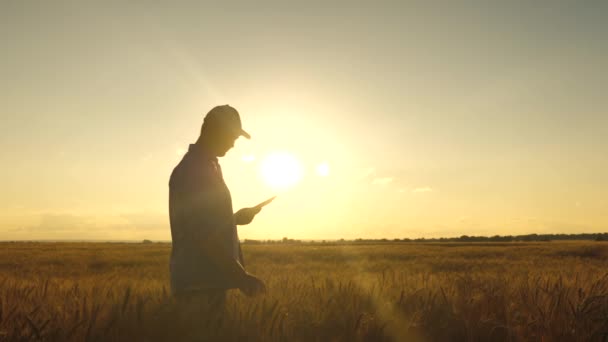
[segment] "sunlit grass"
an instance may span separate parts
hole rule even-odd
[[[463,244],[393,244],[354,246],[350,245],[245,245],[244,250],[248,268],[267,282],[269,291],[264,297],[248,298],[235,291],[230,294],[227,311],[223,314],[201,312],[197,315],[182,314],[168,294],[168,259],[170,246],[166,244],[128,244],[0,243],[0,340],[40,339],[45,340],[291,340],[303,341],[352,340],[413,340],[434,341],[457,340],[545,340],[550,341],[601,340],[608,331],[608,244],[596,242],[552,243]]]

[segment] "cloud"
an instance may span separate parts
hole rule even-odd
[[[412,190],[413,193],[425,193],[435,191],[432,188],[428,187],[420,187]]]
[[[116,215],[112,214],[102,216],[84,215],[77,215],[69,213],[43,213],[37,215],[36,223],[23,225],[7,230],[14,238],[23,239],[138,239],[143,236],[154,238],[168,236],[169,228],[168,218],[165,214],[149,212],[136,212]]]
[[[392,182],[394,178],[390,177],[377,177],[372,180],[372,184],[377,185],[386,185]]]
[[[115,224],[114,226],[127,228],[137,230],[164,230],[168,229],[169,225],[169,220],[168,215],[163,213],[141,212],[135,213],[124,213],[119,216],[126,221],[124,224],[120,225]]]
[[[367,167],[362,170],[362,174],[365,176],[369,176],[375,173],[375,171],[376,171],[374,167]]]
[[[39,215],[39,223],[34,225],[24,226],[19,229],[22,231],[32,233],[46,233],[50,232],[55,233],[65,233],[83,231],[90,231],[96,229],[96,225],[93,217],[73,215],[74,214],[56,213],[47,213]]]
[[[375,168],[371,167],[366,167],[368,168],[361,168],[357,170],[356,171],[355,175],[356,173],[355,179],[359,181],[363,181],[368,179],[374,175],[375,173]]]

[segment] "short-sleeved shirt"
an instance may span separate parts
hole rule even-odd
[[[223,178],[220,166],[216,157],[209,154],[200,146],[196,144],[191,144],[188,151],[172,172],[169,184],[169,207],[172,242],[172,250],[170,263],[171,283],[172,293],[195,290],[236,288],[238,284],[233,284],[225,275],[224,270],[220,269],[203,251],[199,241],[206,239],[212,234],[217,237],[214,242],[229,251],[236,260],[243,264],[236,226],[234,219],[231,196]]]

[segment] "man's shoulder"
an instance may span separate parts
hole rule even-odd
[[[190,184],[201,182],[211,181],[220,176],[219,167],[216,161],[202,158],[196,158],[187,153],[173,170],[170,179],[169,185],[174,186],[185,183]]]

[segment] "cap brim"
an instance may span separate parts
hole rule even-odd
[[[251,139],[251,136],[245,131],[241,129],[240,134],[240,136],[242,136],[248,139]]]

